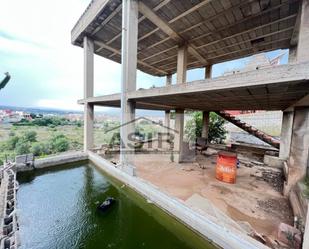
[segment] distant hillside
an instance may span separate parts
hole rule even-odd
[[[0,109],[9,109],[15,111],[22,111],[30,113],[41,114],[55,114],[59,115],[70,114],[82,114],[82,112],[81,111],[63,110],[54,109],[46,108],[25,107],[7,106],[0,105]]]
[[[29,107],[22,107],[10,106],[0,105],[0,109],[9,109],[15,111],[22,111],[30,113],[41,114],[53,114],[57,115],[76,114],[80,114],[84,113],[81,111],[67,110],[53,109],[49,108]],[[162,117],[164,112],[160,111],[142,110],[137,110],[137,113],[136,111],[137,116],[143,116]],[[99,111],[95,113],[102,114],[106,114],[112,116],[119,116],[120,114],[120,109],[116,108],[111,108],[111,109],[104,111]]]

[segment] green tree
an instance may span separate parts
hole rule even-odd
[[[222,143],[225,138],[227,132],[224,127],[225,120],[213,112],[210,112],[210,118],[209,129],[208,142],[211,143]],[[190,141],[194,141],[197,137],[201,137],[202,133],[202,112],[193,112],[192,115],[192,119],[188,120],[186,124],[185,131],[186,135]]]
[[[6,143],[6,146],[5,146],[7,150],[14,150],[16,146],[17,142],[18,144],[19,138],[18,136],[13,136],[9,138]]]
[[[54,153],[55,152],[63,152],[68,150],[69,148],[69,142],[67,138],[62,134],[58,134],[60,135],[57,135],[51,139],[51,145]]]
[[[26,132],[25,132],[22,139],[27,142],[36,142],[37,134],[35,131],[28,131]]]
[[[16,145],[15,150],[16,154],[19,155],[26,154],[30,152],[30,145],[29,143],[22,140],[19,140]]]
[[[40,156],[45,155],[50,153],[47,152],[51,152],[47,150],[47,145],[43,143],[37,142],[36,142],[31,145],[30,152],[32,153],[36,156]]]

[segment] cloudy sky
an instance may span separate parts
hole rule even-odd
[[[82,109],[77,104],[77,100],[83,97],[83,50],[70,44],[70,31],[91,0],[5,0],[0,0],[0,79],[4,78],[3,72],[10,72],[12,79],[4,89],[0,91],[0,105],[34,107],[43,107],[76,110]],[[120,65],[102,58],[95,56],[95,95],[100,95],[120,92]],[[153,85],[159,86],[163,85],[165,79],[151,76],[138,72],[137,87],[147,88]],[[213,76],[220,76],[225,71],[242,67],[249,59],[244,59],[231,62],[214,65]],[[198,69],[188,72],[188,81],[199,79],[203,79],[203,71]],[[272,59],[279,52],[272,52],[267,54]],[[282,62],[287,61],[287,54]]]

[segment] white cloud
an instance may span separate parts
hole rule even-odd
[[[84,109],[80,106],[76,104],[77,100],[75,99],[71,99],[65,98],[67,99],[41,99],[37,101],[36,105],[40,107],[47,108],[55,109],[68,110],[80,110]]]

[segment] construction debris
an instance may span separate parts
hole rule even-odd
[[[287,245],[292,249],[301,249],[302,241],[302,237],[301,232],[297,229],[289,225],[284,223],[280,223],[280,224],[278,227],[278,232],[277,237],[278,235],[278,240]]]
[[[269,167],[265,167],[255,166],[255,170],[256,169],[255,173],[250,175],[251,176],[257,178],[255,179],[261,180],[266,182],[279,192],[281,192],[283,191],[283,187],[284,179],[282,170],[274,168]]]

